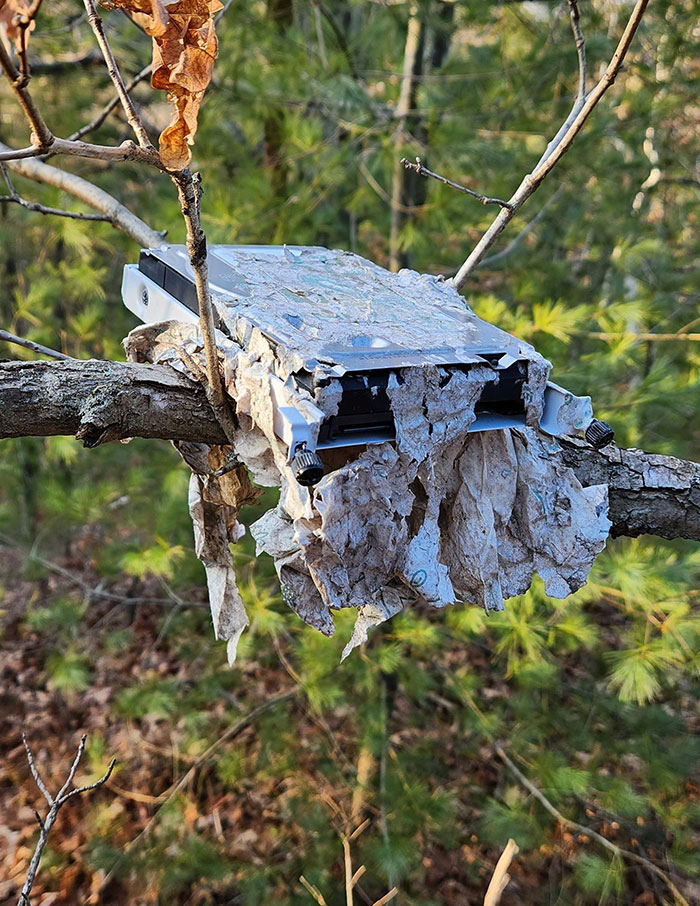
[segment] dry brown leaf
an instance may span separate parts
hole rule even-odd
[[[222,8],[222,2],[215,0],[101,0],[103,7],[124,9],[153,39],[153,71],[151,81],[152,86],[166,91],[175,108],[173,120],[161,134],[159,142],[161,157],[167,169],[176,170],[186,167],[191,158],[190,146],[194,141],[200,104],[210,80],[217,53],[217,42],[214,25],[214,14]]]
[[[26,47],[28,35],[35,27],[35,22],[32,14],[32,0],[0,0],[0,36],[9,50],[13,43],[17,53],[21,53]],[[19,26],[26,16],[30,17],[29,23],[24,29]],[[26,33],[23,40],[22,32]],[[21,45],[24,40],[24,47]]]

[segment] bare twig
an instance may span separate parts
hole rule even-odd
[[[602,77],[579,106],[575,102],[573,110],[532,172],[525,176],[509,201],[510,207],[502,209],[458,271],[454,279],[455,285],[460,289],[483,259],[486,253],[506,227],[516,212],[539,187],[547,176],[569,149],[594,108],[616,79],[648,4],[649,0],[637,0],[613,55]],[[585,56],[579,50],[579,86],[585,81]],[[572,8],[572,24],[578,45],[580,27],[574,12],[575,4]]]
[[[672,892],[681,906],[691,906],[668,874],[649,859],[631,851],[623,849],[591,828],[569,819],[558,810],[530,780],[526,777],[498,743],[493,743],[496,753],[516,778],[562,826],[591,838],[615,855],[644,866],[663,881]]]
[[[191,265],[193,269],[199,309],[200,327],[203,338],[207,369],[207,395],[211,406],[229,442],[233,443],[236,431],[236,422],[225,393],[220,372],[216,338],[214,312],[208,278],[207,249],[206,238],[201,226],[200,210],[202,189],[200,176],[187,169],[171,176],[177,188],[182,212],[186,226],[188,251]]]
[[[18,195],[4,196],[0,196],[0,202],[17,204],[26,209],[44,215],[49,215],[72,219],[87,221],[107,222],[111,223],[110,218],[104,215],[73,212],[45,206],[34,202],[30,202]]]
[[[121,99],[117,94],[91,121],[83,126],[67,137],[67,140],[72,141],[77,140],[100,127],[112,111],[121,104]],[[127,95],[137,86],[143,81],[150,76],[153,70],[152,62],[144,67],[125,85],[125,91]],[[214,20],[216,26],[232,4],[233,0],[227,0],[224,6],[219,12]]]
[[[42,150],[48,150],[54,139],[53,135],[44,121],[27,87],[27,82],[17,70],[3,42],[0,40],[0,67],[5,74],[30,125],[32,133],[32,145]]]
[[[19,30],[19,39],[18,58],[20,66],[20,84],[22,88],[28,83],[30,76],[30,70],[27,55],[27,33],[37,16],[43,0],[34,0],[30,7],[22,13],[17,14],[16,19]]]
[[[84,0],[88,21],[91,26],[105,61],[108,72],[123,108],[127,119],[137,138],[142,149],[152,149],[152,145],[125,85],[112,51],[104,31],[102,20],[97,11],[94,0]]]
[[[72,797],[95,790],[107,782],[113,771],[116,761],[112,759],[106,773],[94,783],[70,790],[72,784],[85,748],[87,736],[82,736],[77,752],[66,779],[55,798],[50,794],[39,773],[25,735],[23,733],[22,738],[32,775],[39,789],[49,805],[49,810],[46,817],[42,822],[41,816],[35,810],[35,816],[39,824],[39,839],[28,869],[27,875],[18,900],[18,906],[27,906],[30,902],[29,897],[33,886],[40,861],[52,827],[62,806]]]
[[[413,171],[418,175],[434,179],[457,190],[465,193],[477,199],[484,205],[495,204],[503,208],[510,209],[511,206],[509,202],[496,198],[487,196],[470,189],[430,170],[422,164],[420,157],[416,157],[415,164],[404,157],[401,161],[405,168]]]
[[[43,215],[51,215],[74,219],[93,221],[112,222],[108,216],[97,214],[88,214],[77,212],[71,212],[46,206],[26,200],[17,193],[11,181],[7,167],[5,163],[0,162],[0,168],[10,193],[10,195],[0,196],[0,202],[11,203],[17,204],[31,211],[39,213]]]
[[[37,160],[8,159],[6,166],[18,175],[59,189],[84,202],[99,212],[117,229],[123,232],[144,248],[157,247],[162,244],[164,234],[155,231],[116,199],[101,188],[77,175]],[[3,153],[12,151],[0,142],[0,162],[5,157]],[[131,145],[138,150],[138,146]]]
[[[513,839],[509,839],[506,846],[497,863],[485,895],[483,906],[497,906],[506,887],[511,879],[508,870],[513,857],[519,853],[519,848]]]
[[[487,257],[482,260],[481,264],[485,266],[489,266],[501,260],[509,255],[543,218],[549,208],[559,196],[562,190],[561,185],[556,191],[544,204],[536,216],[532,218],[514,238],[499,252]]]
[[[28,339],[17,336],[7,331],[0,329],[0,340],[8,342],[55,359],[66,360],[72,360],[72,357],[35,342]]]
[[[110,114],[120,103],[120,99],[118,95],[111,99],[109,103],[89,122],[68,136],[67,140],[72,141],[80,139],[85,135],[95,130],[101,126]],[[133,77],[125,87],[127,95],[139,84],[152,73],[152,64],[147,64],[137,75]]]
[[[302,875],[299,879],[300,882],[313,898],[320,906],[327,906],[325,899],[320,891],[313,885]]]

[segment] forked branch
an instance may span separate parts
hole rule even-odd
[[[568,150],[593,110],[616,79],[650,0],[637,0],[614,53],[602,77],[589,93],[585,95],[586,75],[586,65],[585,48],[576,3],[570,0],[572,27],[576,41],[579,63],[579,88],[574,106],[566,121],[549,144],[543,156],[530,174],[526,175],[508,202],[509,206],[503,208],[460,268],[453,280],[458,288],[462,287],[516,213],[536,190]]]
[[[55,797],[48,790],[38,770],[26,737],[23,733],[22,739],[30,769],[36,784],[49,806],[49,811],[43,820],[38,811],[34,810],[39,829],[39,838],[29,866],[25,882],[20,893],[17,906],[30,906],[30,896],[41,858],[51,830],[60,810],[65,803],[72,798],[97,789],[105,784],[113,771],[116,762],[113,758],[104,775],[94,783],[71,789],[79,765],[84,752],[87,736],[82,736],[76,755],[63,785]]]

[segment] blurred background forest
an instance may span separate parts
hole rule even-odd
[[[502,904],[658,904],[674,902],[669,888],[644,866],[620,858],[556,822],[495,754],[493,739],[557,809],[670,872],[692,902],[700,902],[700,626],[698,545],[649,539],[610,541],[585,589],[563,602],[546,598],[539,585],[488,619],[472,605],[397,617],[340,666],[353,618],[341,612],[331,641],[306,626],[282,604],[271,560],[255,560],[249,539],[235,552],[251,624],[232,670],[212,634],[202,568],[194,556],[187,502],[188,470],[167,442],[141,440],[85,451],[73,438],[24,439],[0,443],[0,903],[15,903],[35,841],[33,807],[38,803],[19,738],[24,726],[48,777],[62,778],[81,731],[90,734],[81,780],[99,777],[113,755],[119,762],[107,788],[67,805],[54,829],[35,889],[35,904],[310,904],[301,873],[334,905],[344,903],[340,834],[371,818],[352,850],[355,865],[367,865],[354,900],[369,903],[397,884],[399,904],[459,906],[481,903],[493,866],[509,836],[521,847]],[[219,26],[220,54],[200,118],[194,162],[204,175],[204,222],[210,242],[329,245],[431,273],[453,274],[495,213],[472,199],[396,167],[398,159],[420,155],[427,166],[482,192],[507,198],[569,112],[576,85],[576,60],[566,3],[419,0],[414,7],[392,0],[232,0]],[[557,381],[596,400],[597,414],[615,425],[618,443],[695,459],[700,441],[699,389],[700,255],[700,4],[699,0],[652,1],[622,73],[569,152],[464,291],[477,313],[532,343],[553,362]],[[0,322],[5,328],[81,358],[123,358],[121,339],[137,323],[120,303],[121,268],[139,249],[108,225],[45,217],[5,204],[0,207]],[[33,89],[52,129],[65,136],[92,118],[113,94],[79,3],[45,3],[32,39]],[[185,236],[170,180],[134,167],[73,160],[60,162],[102,185],[173,242]],[[632,4],[592,0],[580,4],[593,78],[608,59]],[[150,40],[123,15],[105,13],[107,34],[129,78],[150,61]],[[409,20],[419,33],[410,109],[400,130],[395,117]],[[26,145],[26,128],[5,85],[0,88],[0,141]],[[169,118],[165,99],[145,82],[133,93],[156,135]],[[15,176],[15,186],[28,199],[77,210],[72,199]],[[115,143],[130,137],[118,109],[91,138]],[[25,357],[24,350],[6,346],[2,358]],[[392,230],[392,195],[401,205]]]

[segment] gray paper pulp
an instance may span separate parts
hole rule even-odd
[[[387,386],[396,425],[396,440],[338,451],[319,484],[308,490],[293,480],[286,448],[274,433],[270,374],[285,379],[289,373],[289,349],[283,353],[255,326],[238,317],[236,340],[218,337],[226,388],[234,403],[240,430],[234,450],[259,485],[281,487],[280,503],[250,527],[258,549],[274,558],[285,602],[307,623],[329,636],[334,633],[333,611],[351,606],[357,610],[356,626],[343,656],[367,638],[368,629],[409,607],[470,602],[489,610],[502,610],[504,599],[524,593],[538,572],[549,596],[564,597],[582,586],[608,535],[607,486],[582,487],[571,470],[561,463],[558,444],[536,430],[549,365],[532,350],[528,385],[524,388],[527,427],[467,433],[481,392],[495,377],[492,369],[476,364],[467,371],[449,371],[432,363],[396,369]],[[236,585],[229,544],[237,542],[243,531],[236,518],[238,508],[249,499],[249,487],[209,476],[204,445],[179,445],[193,471],[189,500],[197,553],[206,568],[215,634],[228,641],[230,661],[247,619]],[[205,373],[201,338],[195,327],[169,322],[135,329],[125,341],[131,359],[164,362],[200,381]],[[289,389],[299,411],[320,409],[327,415],[335,413],[340,395],[332,380],[314,397],[305,390]]]

